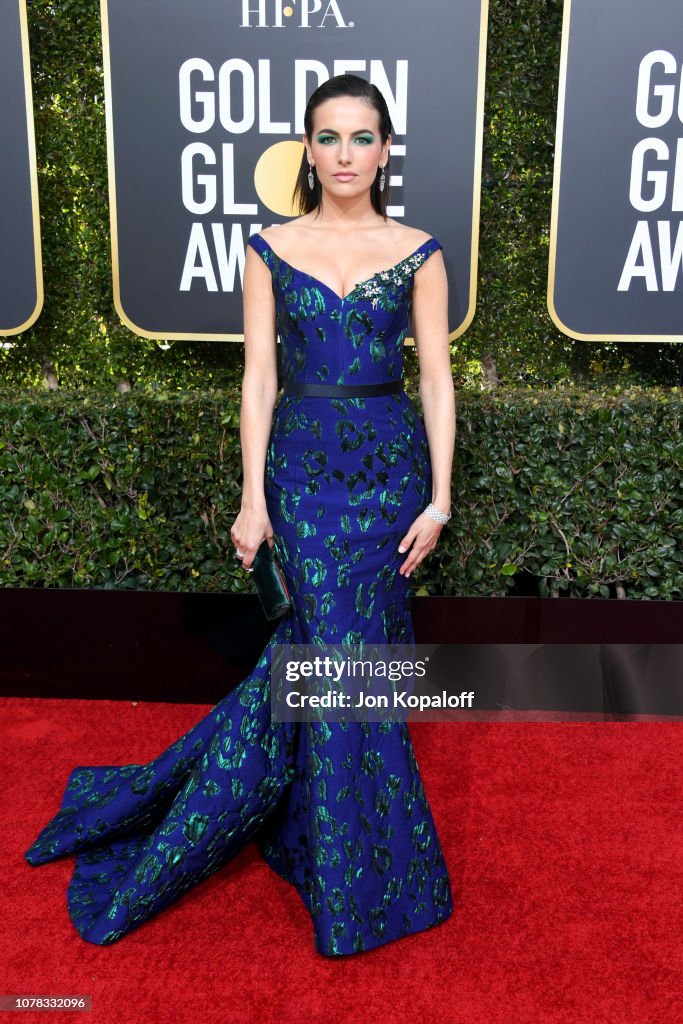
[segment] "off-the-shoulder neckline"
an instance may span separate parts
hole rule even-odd
[[[324,288],[340,302],[344,302],[361,287],[375,280],[378,276],[390,273],[413,258],[427,246],[434,243],[441,249],[441,245],[433,235],[427,239],[410,254],[390,267],[381,269],[377,271],[369,277],[356,283],[346,295],[341,296],[332,288],[314,275],[295,267],[277,253],[263,237],[260,232],[256,232],[250,236],[248,243],[257,237],[274,257],[291,270],[313,281]]]

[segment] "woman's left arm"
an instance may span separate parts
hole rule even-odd
[[[448,325],[448,287],[445,266],[441,252],[437,249],[415,274],[413,283],[412,326],[419,363],[420,377],[419,389],[428,441],[432,475],[432,502],[441,512],[448,513],[451,507],[451,481],[455,439],[456,417],[454,388],[451,370]],[[443,527],[423,512],[416,519],[401,541],[399,551],[411,550],[398,571],[407,576],[436,545]]]

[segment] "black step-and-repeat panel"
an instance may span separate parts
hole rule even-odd
[[[427,0],[419,4],[402,0],[261,0],[102,0],[114,289],[118,315],[138,335],[176,339],[241,339],[241,286],[247,239],[253,232],[296,216],[290,200],[303,150],[303,116],[308,95],[332,75],[353,72],[375,83],[387,99],[393,125],[388,215],[434,234],[443,244],[450,284],[449,324],[454,338],[466,329],[475,311],[487,0]]]
[[[0,138],[2,142],[2,158],[0,162],[0,336],[15,335],[28,328],[37,318],[42,307],[43,295],[37,181],[25,0],[4,0],[0,5]]]
[[[548,297],[549,312],[559,328],[574,338],[592,340],[683,340],[683,3],[679,0],[565,0],[555,161]]]

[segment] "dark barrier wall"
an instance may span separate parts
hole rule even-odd
[[[476,693],[472,709],[462,713],[467,720],[499,714],[508,718],[531,712],[544,718],[588,716],[598,721],[609,715],[683,716],[683,645],[679,643],[679,612],[674,603],[495,598],[427,598],[413,600],[416,642],[439,645],[430,658],[435,684]],[[5,696],[131,699],[206,703],[220,700],[252,670],[273,630],[253,595],[122,592],[98,590],[0,589],[0,621],[3,625],[3,656],[0,665],[0,694]]]
[[[548,305],[556,325],[570,336],[581,339],[621,340],[683,338],[683,4],[678,0],[565,0],[551,239]]]
[[[0,6],[0,139],[2,143],[2,158],[0,162],[0,336],[17,334],[29,327],[39,316],[43,299],[35,147],[34,139],[25,0],[5,0]]]
[[[446,4],[431,0],[418,4],[400,0],[303,0],[287,6],[280,0],[243,0],[220,4],[206,0],[102,0],[115,301],[122,320],[137,334],[156,338],[231,339],[241,338],[241,283],[246,241],[252,232],[292,217],[291,196],[302,154],[303,116],[307,97],[320,83],[337,73],[352,72],[375,82],[387,99],[394,129],[390,159],[390,216],[433,233],[443,245],[450,282],[450,323],[453,338],[466,329],[474,314],[482,131],[487,1],[463,0]]]

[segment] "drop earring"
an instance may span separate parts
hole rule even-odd
[[[314,184],[313,165],[309,163],[308,184],[311,191],[314,189]]]
[[[380,167],[382,173],[379,182],[379,191],[382,192],[384,191],[386,181],[386,177],[384,167]]]

